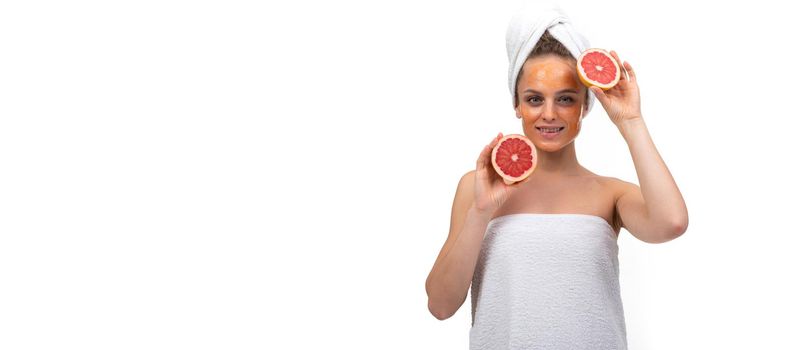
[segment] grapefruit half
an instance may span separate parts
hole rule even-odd
[[[615,86],[621,78],[621,72],[619,66],[614,58],[607,51],[602,49],[593,48],[584,51],[577,60],[577,69],[581,82],[588,87],[592,86],[596,86],[604,90],[607,90]]]
[[[491,158],[493,167],[498,174],[502,177],[505,184],[510,185],[523,180],[532,174],[536,167],[537,163],[537,154],[535,146],[529,139],[522,135],[516,134],[510,134],[501,138],[493,149]]]

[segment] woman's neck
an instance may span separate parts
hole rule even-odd
[[[584,169],[579,163],[576,156],[574,141],[556,152],[548,152],[537,149],[537,153],[538,159],[537,168],[534,172],[534,175],[541,173],[552,176],[557,175],[578,175],[582,173]]]

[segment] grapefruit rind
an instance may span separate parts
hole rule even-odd
[[[517,134],[511,134],[505,136],[500,139],[492,150],[491,161],[492,165],[495,170],[503,180],[506,185],[511,185],[524,180],[530,176],[536,168],[538,162],[536,149],[534,144],[525,136]],[[503,170],[498,165],[496,160],[499,148],[505,141],[513,138],[521,139],[531,148],[532,166],[519,176],[515,177],[505,174]]]
[[[613,56],[604,49],[595,48],[591,48],[582,52],[578,58],[576,68],[581,81],[586,87],[596,86],[603,90],[608,90],[615,86],[619,81],[621,77],[621,70],[617,62]],[[603,84],[588,77],[582,66],[582,62],[585,56],[594,52],[600,52],[613,62],[613,66],[615,67],[615,77],[609,84]]]

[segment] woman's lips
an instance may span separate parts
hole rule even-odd
[[[558,131],[545,131],[548,130],[554,130],[557,128],[544,128],[536,127],[539,132],[540,136],[546,139],[553,139],[557,137],[564,129],[564,127],[560,127],[559,126]]]

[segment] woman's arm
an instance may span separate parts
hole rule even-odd
[[[450,229],[449,235],[426,281],[426,290],[428,297],[428,309],[438,320],[443,320],[452,316],[461,306],[465,302],[475,269],[487,225],[492,215],[491,211],[479,211],[473,203],[474,179],[474,172],[470,172],[461,178],[452,209]]]
[[[688,226],[688,214],[685,202],[669,170],[657,150],[651,138],[643,119],[632,119],[621,124],[619,128],[628,145],[641,187],[630,183],[625,183],[625,189],[616,202],[616,209],[625,228],[637,238],[643,241],[651,243],[662,243],[676,238],[684,233]]]
[[[686,231],[688,224],[688,214],[685,202],[672,176],[657,150],[651,138],[641,114],[639,89],[635,73],[631,65],[627,62],[622,63],[615,51],[611,51],[622,72],[622,79],[610,90],[604,91],[596,87],[590,88],[605,109],[612,122],[616,125],[628,145],[642,189],[636,185],[624,181],[624,189],[616,201],[616,208],[623,227],[640,240],[651,243],[660,243],[674,239]]]
[[[435,317],[442,320],[452,316],[465,301],[473,276],[487,226],[494,212],[506,202],[511,194],[530,179],[524,180],[512,185],[506,185],[500,176],[496,174],[491,164],[491,153],[494,146],[503,136],[500,132],[481,152],[477,160],[476,169],[465,174],[459,182],[452,208],[449,236],[443,246],[426,281],[425,286],[428,297],[428,308]]]

